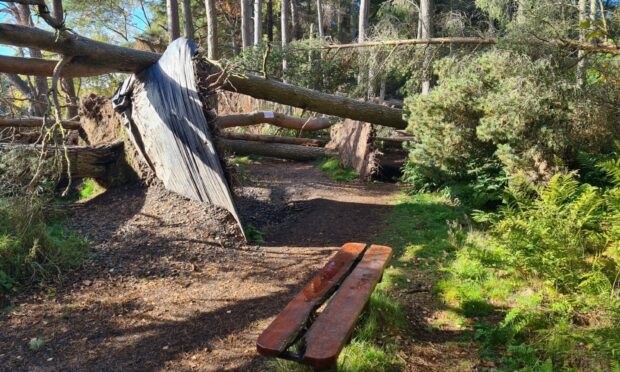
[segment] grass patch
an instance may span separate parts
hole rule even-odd
[[[0,199],[0,292],[16,291],[19,286],[33,282],[50,280],[68,270],[78,267],[84,258],[87,245],[87,241],[68,231],[62,222],[57,220],[49,221],[44,218],[40,206],[34,205],[32,201],[20,199]]]
[[[82,183],[79,189],[79,200],[88,200],[102,192],[102,188],[92,179],[87,178],[82,180]]]
[[[358,178],[358,174],[352,168],[348,167],[344,167],[337,159],[329,158],[324,158],[318,161],[318,167],[332,179],[336,181],[349,181],[354,180]]]
[[[265,242],[264,236],[264,232],[253,226],[252,224],[248,224],[244,229],[247,239],[250,243],[259,244],[264,244]]]

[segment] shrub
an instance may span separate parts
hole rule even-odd
[[[596,370],[609,369],[620,362],[620,297],[618,291],[620,268],[620,158],[600,162],[597,166],[607,177],[608,187],[597,187],[577,181],[575,173],[560,173],[553,176],[547,185],[534,184],[519,176],[510,179],[505,205],[495,213],[479,213],[474,216],[477,221],[490,224],[487,235],[471,231],[456,253],[455,260],[444,269],[447,274],[438,284],[444,300],[457,308],[467,317],[485,316],[498,309],[505,309],[505,315],[499,322],[488,324],[484,320],[477,324],[476,338],[482,342],[486,356],[500,360],[503,370],[552,370],[561,369]]]
[[[449,180],[467,179],[470,165],[499,161],[507,174],[523,173],[531,180],[548,180],[550,176],[565,167],[574,165],[578,151],[597,153],[609,151],[615,139],[620,138],[620,130],[614,123],[620,112],[619,105],[608,102],[619,102],[617,81],[605,77],[612,75],[611,70],[620,70],[615,60],[596,61],[607,70],[606,76],[593,68],[589,85],[581,90],[575,88],[573,75],[555,67],[551,59],[541,58],[536,60],[517,52],[493,50],[467,58],[445,58],[435,63],[435,71],[439,78],[437,86],[427,96],[415,95],[406,99],[406,118],[409,123],[408,129],[416,139],[409,144],[411,167],[434,182],[443,183]]]

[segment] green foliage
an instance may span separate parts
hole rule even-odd
[[[466,317],[483,317],[504,308],[505,316],[497,323],[477,321],[475,337],[484,347],[486,357],[499,360],[503,369],[552,370],[561,369],[598,370],[611,368],[612,364],[619,362],[620,338],[620,301],[617,278],[620,273],[620,213],[619,182],[613,178],[620,169],[620,161],[608,160],[598,165],[612,180],[612,186],[600,188],[576,181],[574,174],[555,174],[547,185],[535,185],[523,186],[523,180],[511,180],[506,204],[496,213],[478,213],[475,219],[491,224],[487,234],[470,231],[462,244],[457,244],[458,250],[455,260],[443,269],[446,274],[438,284],[438,289],[446,302],[459,308]]]
[[[559,73],[548,58],[533,59],[518,52],[493,50],[467,58],[445,58],[435,63],[435,71],[439,78],[438,84],[428,96],[416,95],[406,99],[406,117],[409,122],[409,130],[416,138],[410,144],[409,174],[417,180],[424,178],[436,184],[442,184],[450,180],[467,179],[473,164],[499,163],[508,175],[522,173],[532,180],[548,179],[553,173],[575,162],[577,152],[601,153],[610,150],[614,140],[620,138],[620,133],[613,118],[619,116],[618,105],[604,105],[597,92],[608,92],[607,100],[618,102],[618,96],[613,92],[617,84],[609,79],[597,80],[584,91],[574,89],[573,75]]]
[[[324,45],[325,41],[318,39],[295,40],[284,48],[272,44],[267,54],[267,44],[245,49],[231,62],[244,70],[259,75],[266,75],[270,78],[284,80],[292,84],[325,92],[334,93],[340,91],[349,91],[355,82],[355,71],[350,69],[352,63],[344,57],[336,56],[332,58],[321,58],[321,52],[315,48]],[[285,74],[282,69],[282,59],[287,60],[287,69]]]
[[[247,238],[249,242],[256,244],[261,244],[265,243],[264,236],[264,232],[255,227],[251,224],[248,224],[245,228],[245,233]]]
[[[35,338],[31,338],[28,344],[30,350],[34,351],[38,351],[39,350],[45,345],[45,341],[41,338],[37,337]]]
[[[332,179],[338,181],[349,181],[357,179],[358,175],[352,168],[348,167],[344,167],[337,159],[329,158],[325,158],[320,160],[318,164],[320,169],[328,175]]]
[[[65,271],[78,267],[84,258],[86,246],[86,241],[69,232],[60,221],[47,222],[43,216],[41,200],[21,198],[5,198],[0,200],[0,292],[13,290],[20,285],[35,281],[44,281],[49,280]]]

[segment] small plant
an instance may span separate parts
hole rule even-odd
[[[101,188],[94,180],[90,179],[84,179],[81,184],[80,189],[79,196],[80,194],[80,200],[86,200],[91,198],[100,193]]]
[[[41,349],[45,344],[45,342],[42,338],[36,337],[35,338],[31,338],[28,344],[30,350],[33,351],[37,351]]]
[[[264,237],[264,233],[260,230],[252,225],[253,224],[248,224],[245,228],[245,230],[246,236],[249,242],[256,244],[261,244],[265,243]]]
[[[337,159],[329,158],[325,158],[320,160],[318,164],[320,169],[328,175],[332,179],[338,181],[349,181],[357,179],[358,175],[352,168],[348,167],[344,167]]]

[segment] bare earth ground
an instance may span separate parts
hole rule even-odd
[[[209,371],[214,370],[265,370],[264,359],[256,354],[254,345],[257,336],[335,250],[346,241],[372,241],[381,231],[391,203],[400,190],[393,184],[338,183],[329,179],[312,164],[263,160],[247,166],[237,191],[240,213],[245,222],[264,232],[266,242],[259,247],[240,243],[234,224],[225,212],[207,208],[168,192],[158,185],[145,188],[134,186],[111,190],[91,200],[70,219],[69,224],[92,241],[92,252],[83,268],[64,277],[63,281],[10,300],[18,306],[0,319],[0,370],[12,371],[82,370],[86,371],[133,370]],[[472,351],[456,342],[458,331],[428,331],[435,305],[431,293],[402,294],[411,325],[410,332],[401,343],[403,360],[407,370],[459,370],[475,368],[476,361]],[[29,350],[28,342],[33,338],[42,338],[46,343],[37,351]],[[425,278],[412,278],[423,285]]]

